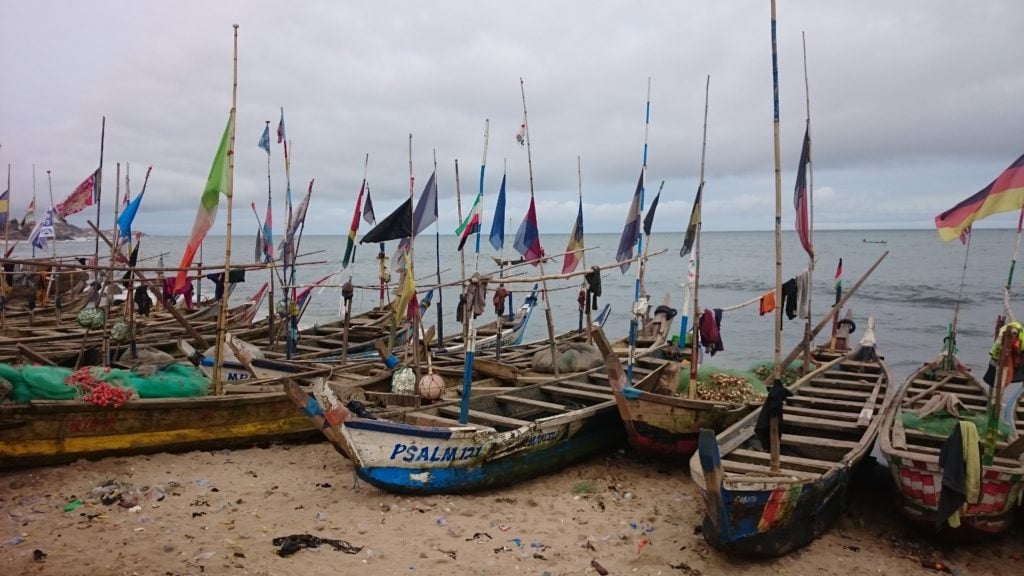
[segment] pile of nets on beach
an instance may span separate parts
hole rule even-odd
[[[117,407],[134,398],[184,398],[205,396],[209,392],[210,382],[203,373],[191,365],[173,364],[146,375],[129,370],[94,367],[87,367],[75,371],[67,368],[46,366],[15,366],[0,362],[0,378],[11,385],[10,397],[16,402],[25,403],[35,400],[82,400],[102,406]]]
[[[698,368],[696,398],[701,400],[736,403],[760,403],[767,394],[765,379],[771,375],[772,365],[769,361],[753,365],[749,370],[727,369],[710,366],[702,366]],[[680,372],[677,393],[681,396],[687,396],[689,392],[689,369],[685,366]],[[799,378],[799,363],[794,363],[783,375],[783,382],[787,387]]]

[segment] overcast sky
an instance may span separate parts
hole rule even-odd
[[[200,2],[70,1],[8,2],[0,22],[0,164],[12,164],[12,214],[19,219],[32,194],[32,164],[40,197],[47,195],[46,170],[52,170],[54,199],[61,201],[98,163],[101,119],[105,115],[104,199],[112,205],[116,163],[131,164],[132,191],[138,193],[147,164],[154,169],[136,228],[155,234],[187,234],[231,105],[232,23],[239,23],[238,102],[234,211],[236,229],[250,235],[256,227],[249,205],[255,199],[262,219],[266,199],[267,158],[256,145],[267,119],[275,130],[282,105],[293,150],[291,184],[296,200],[316,178],[306,233],[345,235],[368,153],[369,178],[378,217],[392,210],[409,192],[409,134],[417,195],[438,161],[442,233],[456,227],[454,162],[459,163],[464,206],[478,187],[485,119],[491,120],[484,203],[487,224],[506,160],[513,230],[523,216],[529,192],[526,152],[513,139],[522,117],[520,77],[525,81],[540,229],[545,233],[568,232],[576,211],[577,157],[581,157],[587,231],[619,232],[643,161],[648,77],[651,81],[647,202],[662,179],[666,182],[655,230],[680,232],[689,213],[700,169],[705,78],[710,75],[704,230],[767,230],[774,226],[770,1],[605,2],[591,1]],[[816,228],[931,228],[934,215],[983,187],[1024,151],[1024,76],[1020,62],[1024,2],[927,0],[835,2],[779,0],[778,12],[784,228],[792,230],[792,189],[806,112],[800,32],[806,32],[813,143]],[[277,229],[282,229],[285,184],[282,151],[275,139],[270,161]],[[1015,217],[1008,215],[986,223],[1010,225]],[[224,233],[224,209],[212,233]],[[84,226],[84,214],[70,221]]]

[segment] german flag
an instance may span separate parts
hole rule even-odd
[[[983,189],[935,217],[935,222],[940,238],[946,242],[959,238],[962,232],[976,221],[995,214],[1020,210],[1024,204],[1024,156],[1021,156],[991,183]]]

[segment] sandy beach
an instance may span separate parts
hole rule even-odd
[[[138,575],[247,574],[270,575],[351,574],[420,574],[539,575],[600,574],[593,561],[611,574],[663,575],[768,574],[791,575],[938,574],[920,566],[921,559],[942,561],[963,576],[1014,574],[1024,559],[1024,533],[1019,526],[1000,539],[968,546],[950,547],[923,538],[895,517],[894,496],[884,469],[874,468],[859,479],[850,508],[838,525],[808,547],[779,559],[754,561],[729,558],[710,548],[699,533],[702,502],[686,468],[639,458],[624,450],[610,452],[554,474],[502,489],[472,495],[415,497],[386,494],[354,478],[352,465],[324,442],[213,452],[192,452],[75,462],[65,466],[0,472],[0,570],[5,574],[87,574]],[[340,551],[326,543],[281,557],[273,539],[298,534],[333,540]]]

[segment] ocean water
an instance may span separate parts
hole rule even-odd
[[[890,253],[848,303],[858,327],[852,338],[859,340],[869,314],[875,317],[879,352],[885,356],[895,379],[900,381],[939,352],[956,307],[964,265],[965,246],[958,242],[942,243],[933,230],[817,231],[814,238],[817,256],[813,279],[812,309],[815,324],[834,303],[834,277],[839,257],[843,259],[843,286],[849,289],[884,251]],[[984,371],[997,315],[1002,312],[1002,293],[1013,253],[1014,230],[976,230],[972,239],[958,321],[958,345],[962,360],[977,371]],[[703,232],[700,242],[700,307],[724,308],[752,299],[775,287],[774,234],[759,232]],[[705,362],[710,365],[743,369],[773,356],[773,315],[759,316],[757,304],[723,314],[721,329],[725,350]],[[650,249],[650,257],[646,282],[653,306],[660,304],[667,293],[671,305],[680,310],[686,261],[679,256],[682,234],[653,234]],[[297,283],[309,284],[340,269],[346,238],[342,236],[305,236],[300,243],[303,265],[298,268]],[[625,275],[615,268],[603,272],[601,305],[611,303],[613,312],[605,327],[610,338],[627,334],[638,266],[634,264]],[[582,279],[549,281],[550,299],[556,333],[578,327],[577,291]],[[144,237],[140,253],[145,266],[155,266],[161,253],[165,265],[176,267],[187,239],[183,237]],[[361,245],[354,263],[343,272],[335,287],[351,275],[356,286],[377,286],[377,245]],[[435,236],[425,234],[416,241],[415,268],[420,287],[437,284]],[[340,286],[316,292],[302,324],[338,319]],[[619,234],[587,234],[587,265],[613,263]],[[456,282],[462,272],[456,238],[440,236],[441,278],[443,283]],[[783,234],[783,282],[809,265],[792,232]],[[445,335],[459,329],[454,316],[459,291],[453,287],[443,289],[442,302]],[[232,242],[232,264],[253,263],[255,237],[235,236]],[[204,247],[204,265],[223,265],[225,237],[210,236]],[[254,293],[269,276],[265,271],[251,271],[232,299],[237,302]],[[799,342],[803,329],[802,320],[783,320],[783,355]],[[357,289],[353,307],[356,314],[379,303],[377,289]],[[547,337],[542,302],[527,328],[526,341]],[[58,242],[59,254],[92,254],[93,240]],[[482,274],[496,272],[491,247],[483,237],[479,264]],[[543,235],[542,244],[549,254],[563,253],[567,235]],[[520,279],[538,275],[540,270],[527,264],[511,271]],[[514,284],[514,306],[521,304],[530,284]],[[545,273],[560,273],[560,259],[545,266]],[[428,322],[437,323],[437,295]],[[474,256],[468,251],[466,269],[472,273]],[[480,322],[494,320],[489,305]],[[24,245],[18,245],[16,257],[30,254]],[[203,281],[202,293],[212,294],[212,284]],[[816,341],[823,342],[829,333],[827,326]],[[397,242],[387,243],[389,259]]]

